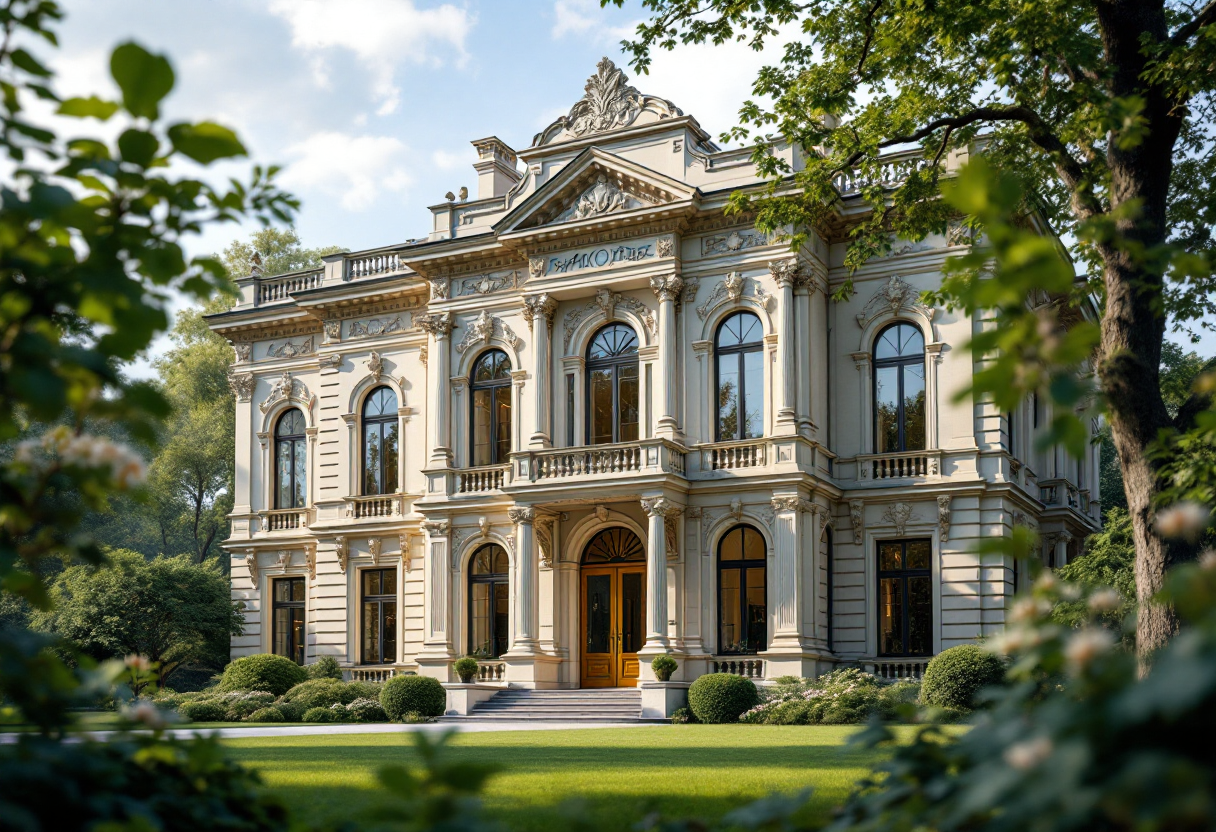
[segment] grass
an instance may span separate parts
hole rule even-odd
[[[467,733],[451,739],[451,759],[496,763],[502,771],[490,780],[485,795],[488,816],[505,822],[513,832],[568,828],[571,799],[581,802],[583,818],[596,830],[623,832],[648,813],[713,820],[732,809],[770,793],[815,789],[804,818],[822,817],[842,800],[879,757],[879,753],[844,746],[856,726],[715,726],[693,725],[645,728]],[[417,763],[410,736],[394,733],[251,738],[225,741],[235,759],[260,771],[269,789],[285,798],[297,816],[320,820],[352,819],[384,796],[375,781],[377,767],[392,762]]]

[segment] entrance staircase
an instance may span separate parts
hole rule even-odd
[[[668,723],[663,719],[641,719],[641,693],[635,688],[563,690],[544,690],[509,688],[497,693],[488,700],[475,705],[467,716],[443,716],[438,721],[458,723],[494,721],[499,722],[527,722],[532,721],[598,723]]]

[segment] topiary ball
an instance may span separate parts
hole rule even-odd
[[[192,722],[220,722],[226,720],[226,708],[224,704],[215,700],[201,700],[182,703],[178,708],[178,713],[186,719]]]
[[[338,662],[333,656],[326,655],[320,657],[316,662],[306,667],[309,678],[314,679],[329,679],[342,680],[343,676],[342,670]]]
[[[700,676],[690,687],[688,693],[689,707],[700,722],[712,724],[736,722],[740,715],[759,704],[759,694],[755,685],[748,679],[728,673],[716,673]]]
[[[247,717],[245,721],[253,723],[282,723],[288,721],[282,712],[278,707],[270,706],[256,711]]]
[[[407,713],[414,712],[427,717],[442,716],[446,709],[446,692],[439,681],[431,677],[402,675],[390,678],[384,685],[380,693],[380,702],[389,719],[396,721],[401,719]]]
[[[331,723],[336,721],[334,713],[328,708],[317,707],[306,710],[303,716],[302,721],[306,723]]]
[[[922,680],[920,696],[923,704],[948,709],[969,710],[975,707],[975,696],[981,688],[1002,683],[1005,675],[1004,663],[1000,658],[976,645],[968,644],[950,648],[941,652],[929,662]]]
[[[335,704],[344,704],[359,697],[360,692],[350,688],[350,684],[334,679],[322,678],[308,680],[294,686],[281,697],[281,702],[298,704],[305,710],[315,707],[329,707]]]
[[[258,654],[236,659],[225,668],[219,686],[220,691],[267,691],[278,697],[308,678],[305,669],[286,657],[269,654]]]

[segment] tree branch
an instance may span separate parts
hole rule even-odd
[[[856,75],[860,76],[872,45],[875,29],[873,22],[875,16],[882,4],[884,0],[875,0],[867,13],[865,22],[866,30],[865,40],[863,43],[861,53],[857,64]]]
[[[1187,23],[1181,27],[1169,38],[1170,46],[1179,47],[1185,46],[1188,40],[1202,28],[1216,21],[1216,0],[1211,0]]]

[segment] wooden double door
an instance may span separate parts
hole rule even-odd
[[[639,662],[637,654],[645,640],[645,565],[622,564],[599,566],[584,566],[581,571],[581,628],[583,638],[581,656],[581,687],[636,687],[639,676]]]

